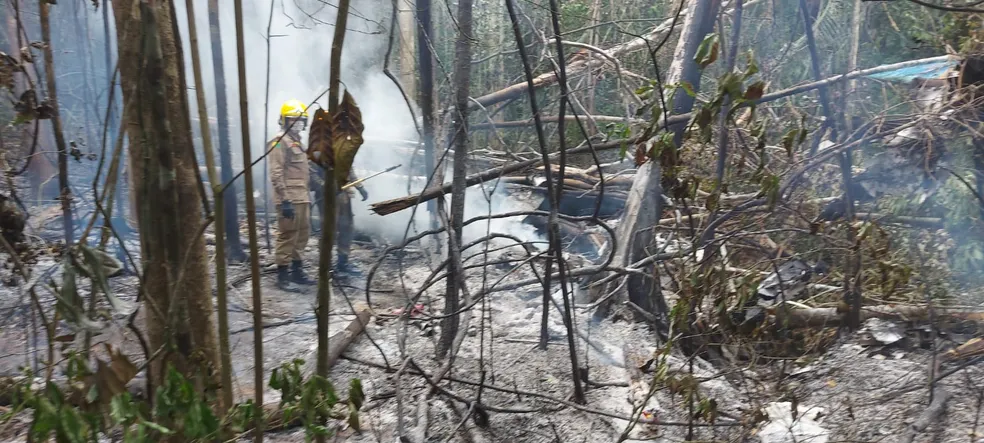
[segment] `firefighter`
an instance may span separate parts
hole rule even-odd
[[[278,224],[279,232],[275,252],[275,261],[278,269],[277,288],[297,293],[297,288],[290,284],[311,285],[316,284],[304,274],[302,254],[310,238],[310,210],[311,204],[309,185],[310,170],[305,149],[299,132],[306,129],[308,115],[305,104],[297,100],[289,100],[281,106],[279,123],[282,130],[268,142],[270,176],[274,192],[274,200],[278,213]]]
[[[351,200],[353,194],[351,188],[344,191],[338,191],[336,199],[336,237],[335,241],[337,257],[335,264],[335,270],[339,272],[349,272],[354,271],[349,264],[348,259],[354,234],[353,215]],[[315,190],[315,197],[318,205],[319,213],[323,213],[323,171],[319,168],[314,168],[318,171],[311,174],[311,185]],[[363,202],[370,196],[362,184],[357,184],[355,187],[359,192]],[[350,171],[348,182],[352,182],[357,179],[353,171]]]

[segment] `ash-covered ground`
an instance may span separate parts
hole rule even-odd
[[[367,399],[362,411],[362,433],[340,428],[335,441],[362,442],[397,441],[398,428],[418,437],[421,424],[426,424],[425,441],[547,442],[585,442],[630,441],[685,441],[688,436],[688,399],[658,389],[652,397],[658,425],[638,425],[626,433],[633,410],[624,348],[649,356],[660,341],[645,325],[591,319],[589,310],[576,308],[577,358],[587,368],[585,405],[574,405],[570,358],[565,328],[557,308],[549,311],[550,344],[545,352],[537,349],[543,300],[541,285],[494,292],[474,302],[467,333],[451,370],[437,393],[413,365],[404,365],[408,357],[432,378],[445,361],[434,357],[440,320],[427,317],[442,315],[444,282],[437,283],[422,293],[420,311],[407,323],[395,316],[426,281],[436,259],[414,247],[382,258],[382,245],[359,243],[351,256],[362,274],[334,280],[331,333],[342,330],[354,319],[352,306],[369,304],[374,314],[365,332],[356,338],[332,371],[332,380],[343,395],[352,377],[362,379]],[[755,366],[713,367],[700,360],[694,370],[702,398],[715,399],[719,413],[715,425],[697,424],[691,437],[700,441],[895,441],[928,405],[928,368],[933,354],[916,346],[900,346],[877,354],[855,334],[844,336],[818,356],[796,360],[756,362]],[[301,357],[312,368],[316,347],[314,286],[300,294],[277,290],[273,273],[266,273],[262,279],[264,371],[268,376],[275,366]],[[0,310],[4,321],[0,336],[0,375],[19,375],[21,367],[43,359],[47,346],[18,287],[5,287],[0,294]],[[972,366],[942,381],[951,396],[946,413],[913,441],[984,441],[977,424],[984,390],[978,383],[982,369]],[[254,370],[251,292],[247,265],[230,266],[230,322],[236,394],[240,401],[254,396]],[[512,271],[513,265],[500,264],[470,270],[467,274],[470,293],[535,277],[528,265]],[[137,362],[143,359],[139,344],[120,318],[112,329],[94,337],[93,342],[120,347]],[[524,259],[528,254],[520,247],[498,249],[492,244],[487,260],[473,247],[466,265]],[[756,410],[776,409],[774,402],[788,402],[799,407],[798,419],[777,417],[748,425]],[[20,441],[30,418],[22,414],[8,422],[0,441]],[[111,279],[112,288],[122,299],[135,300],[136,277],[126,276]],[[303,442],[303,429],[289,429],[269,433],[268,442]],[[478,395],[489,421],[481,428],[471,419],[464,420]],[[771,437],[779,426],[816,434],[811,438]],[[668,375],[685,373],[690,369],[683,358],[673,355],[668,362]],[[53,260],[41,258],[35,269],[59,279]],[[311,274],[317,265],[317,241],[313,238],[306,255]],[[373,264],[383,259],[372,280],[368,300],[365,281]],[[265,385],[265,402],[277,402],[277,393]],[[42,303],[55,303],[52,293],[41,290]],[[273,258],[261,249],[260,262],[268,265]],[[571,254],[571,267],[584,261]],[[558,292],[553,295],[558,306],[562,303]],[[72,332],[60,327],[59,334]]]

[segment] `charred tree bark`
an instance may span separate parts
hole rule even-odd
[[[194,156],[178,35],[174,33],[173,19],[168,3],[148,2],[118,4],[114,10],[120,59],[130,61],[119,65],[124,101],[143,104],[125,109],[126,130],[130,140],[130,172],[140,207],[137,217],[140,230],[146,281],[143,287],[147,302],[146,328],[150,347],[155,350],[174,344],[179,353],[167,352],[151,363],[149,373],[152,381],[159,381],[166,364],[171,363],[206,390],[214,389],[212,368],[219,367],[204,239],[200,234],[204,223],[197,179],[198,169]]]
[[[232,163],[227,102],[227,92],[219,17],[218,0],[208,0],[208,14],[211,44],[212,62],[216,92],[219,158],[221,180],[223,184],[230,183],[234,178]],[[230,184],[223,194],[224,227],[226,235],[228,259],[233,262],[243,262],[247,258],[242,248],[239,226],[237,193],[235,184]]]
[[[469,90],[471,71],[471,52],[473,0],[461,0],[458,5],[457,18],[458,30],[455,47],[454,79],[455,87],[455,95],[454,142],[455,150],[453,164],[452,195],[450,213],[449,240],[448,246],[451,271],[447,279],[444,310],[446,315],[460,310],[459,294],[465,281],[460,259],[460,249],[464,217],[464,208],[466,186],[468,143]],[[441,332],[437,355],[442,358],[446,356],[458,331],[459,315],[455,314],[441,320]]]
[[[64,239],[67,246],[74,244],[74,223],[71,206],[72,197],[68,177],[68,159],[66,143],[62,129],[59,107],[57,97],[57,86],[51,46],[51,30],[49,13],[50,5],[43,0],[40,4],[40,22],[44,47],[45,71],[48,94],[48,104],[51,108],[51,119],[58,155],[58,180],[60,192],[59,197],[62,209]]]
[[[417,42],[419,74],[419,92],[418,101],[422,114],[424,161],[425,172],[428,176],[435,172],[435,165],[434,92],[434,58],[430,43],[433,39],[431,0],[416,0],[417,20]],[[436,229],[438,225],[437,210],[437,202],[431,199],[427,204],[427,210],[430,215],[431,229]]]

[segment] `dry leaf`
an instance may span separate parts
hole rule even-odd
[[[131,362],[119,349],[114,349],[104,343],[106,351],[110,358],[108,362],[96,357],[96,370],[83,378],[83,384],[73,392],[74,401],[80,404],[85,404],[99,408],[109,408],[112,398],[127,391],[126,385],[138,374],[138,367]]]
[[[764,94],[765,88],[765,82],[761,81],[754,83],[747,88],[744,94],[744,99],[749,100],[757,100],[761,98]]]
[[[333,164],[336,181],[339,187],[347,183],[350,171],[359,147],[363,144],[363,135],[364,125],[361,119],[361,112],[351,95],[346,89],[342,101],[335,114],[331,116],[331,146],[333,150]]]
[[[14,74],[18,69],[18,63],[16,59],[3,52],[0,52],[0,87],[5,87],[12,92],[14,89]]]
[[[637,167],[641,166],[648,161],[648,153],[645,148],[645,144],[637,144],[636,147],[634,159]]]
[[[333,167],[333,158],[331,134],[331,126],[329,122],[328,113],[322,109],[317,109],[314,114],[314,118],[309,131],[308,158],[314,163],[324,168],[329,169]]]

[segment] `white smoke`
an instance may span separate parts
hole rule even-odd
[[[411,162],[420,163],[423,159],[412,160],[412,145],[377,142],[371,140],[419,140],[412,115],[400,91],[382,71],[389,35],[390,7],[366,0],[358,0],[352,5],[342,56],[341,80],[360,106],[365,126],[364,136],[369,140],[360,150],[355,162],[356,173],[363,175],[401,164],[397,170],[371,179],[364,184],[370,195],[369,201],[361,203],[357,193],[353,203],[356,229],[395,243],[403,238],[410,222],[412,209],[383,217],[370,212],[367,204],[408,195],[408,178]],[[280,103],[295,98],[309,104],[328,89],[331,43],[333,38],[336,8],[321,0],[295,0],[291,2],[273,2],[269,64],[266,55],[266,38],[271,2],[244,0],[244,29],[251,146],[254,159],[261,155],[266,141],[279,131],[277,122]],[[234,170],[241,170],[243,166],[240,140],[238,78],[235,20],[232,2],[219,1],[219,9]],[[195,12],[209,115],[214,120],[216,110],[214,77],[206,0],[197,0]],[[469,189],[466,204],[466,218],[492,213],[529,209],[499,193],[491,197],[491,207],[480,184]],[[527,241],[543,241],[531,227],[511,218],[473,224],[463,232],[465,242],[486,235],[486,230],[510,234]],[[177,18],[184,43],[188,78],[192,80],[187,18],[183,2],[176,2]],[[410,235],[427,229],[429,221],[425,206],[418,207]],[[263,192],[264,162],[253,169],[257,191]],[[421,191],[425,183],[420,179],[411,181],[409,192]],[[269,72],[269,105],[264,106],[268,68]],[[326,92],[317,104],[327,109]],[[398,73],[395,63],[391,63],[391,71]],[[195,103],[194,91],[190,91],[191,103]],[[191,106],[194,118],[197,107]],[[264,121],[268,127],[264,134]]]

